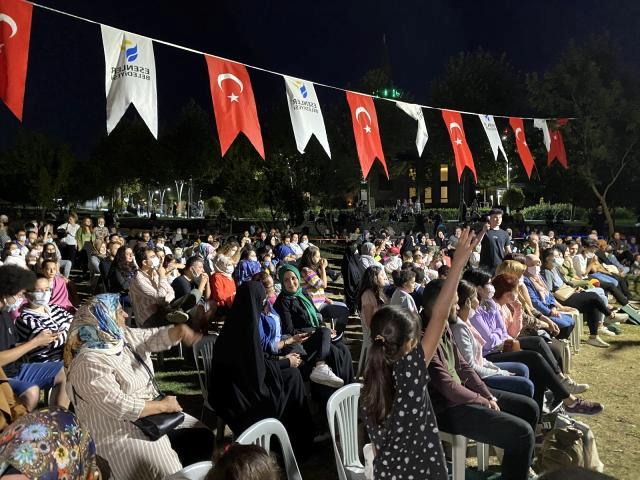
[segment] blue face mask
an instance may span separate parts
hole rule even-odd
[[[14,301],[14,303],[5,303],[3,309],[4,311],[9,312],[13,312],[19,309],[22,303],[23,299],[21,296]]]

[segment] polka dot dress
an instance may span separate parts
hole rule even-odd
[[[376,456],[373,463],[375,480],[404,480],[447,479],[447,471],[442,448],[438,435],[438,429],[427,389],[429,378],[422,345],[419,345],[393,365],[393,373],[396,389],[394,403],[391,413],[382,425],[374,424],[367,416],[366,410],[363,412],[368,433],[376,448]]]

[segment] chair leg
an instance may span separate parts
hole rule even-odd
[[[466,451],[466,447],[467,441],[466,437],[459,435],[455,435],[452,447],[452,460],[453,480],[465,480]]]
[[[368,347],[364,342],[362,346],[360,355],[358,363],[358,368],[356,376],[356,380],[360,378],[361,372],[363,375],[364,369],[364,362],[366,362]]]
[[[483,472],[487,470],[489,465],[489,452],[490,446],[486,444],[480,443],[478,442],[476,446],[477,452],[477,456],[478,470]]]
[[[216,425],[216,443],[221,444],[222,444],[224,440],[225,424],[224,420],[220,417],[218,415]]]

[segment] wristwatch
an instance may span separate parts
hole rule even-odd
[[[498,400],[498,398],[492,395],[489,399],[490,401],[497,402]]]

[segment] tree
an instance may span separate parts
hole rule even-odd
[[[506,205],[511,209],[517,209],[521,208],[524,204],[525,196],[521,188],[513,187],[505,191],[502,198],[502,202]]]
[[[570,168],[565,173],[565,178],[579,180],[575,182],[565,182],[566,188],[586,188],[602,207],[608,223],[609,235],[613,234],[615,228],[610,203],[614,186],[618,184],[620,179],[636,174],[639,167],[640,117],[640,97],[638,90],[639,79],[625,67],[618,49],[609,36],[594,36],[581,48],[572,42],[555,65],[540,80],[534,74],[527,80],[533,104],[545,114],[576,116],[562,130]],[[638,201],[631,196],[630,201]]]
[[[47,209],[54,208],[57,199],[65,197],[67,191],[73,186],[70,182],[70,174],[76,166],[76,159],[71,153],[66,145],[41,133],[31,132],[21,129],[18,134],[15,145],[0,157],[0,170],[4,173],[0,178],[0,187],[4,199],[18,203],[30,203],[38,206],[44,216]]]

